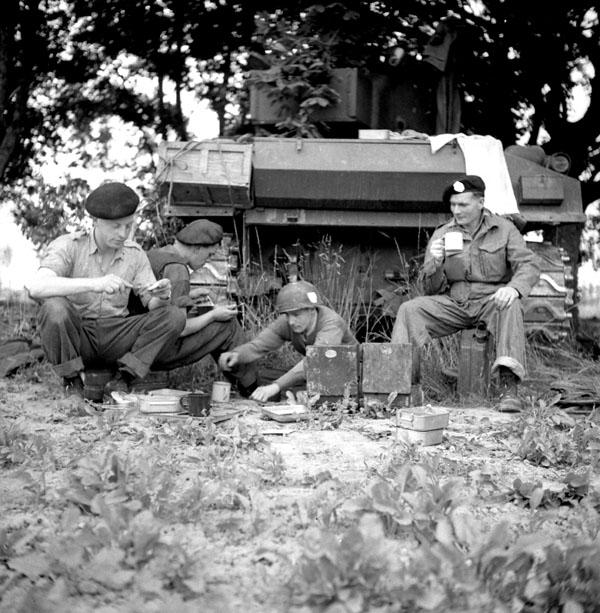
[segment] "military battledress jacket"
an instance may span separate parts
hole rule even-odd
[[[459,303],[482,298],[491,295],[501,286],[509,286],[517,290],[521,298],[527,297],[539,278],[540,270],[536,255],[526,245],[525,240],[511,221],[485,210],[480,226],[472,237],[453,220],[435,230],[430,242],[440,238],[449,231],[457,231],[463,234],[463,251],[446,257],[442,266],[437,267],[428,247],[423,268],[424,292],[429,295],[447,293]]]

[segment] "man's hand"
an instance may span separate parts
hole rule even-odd
[[[114,274],[109,274],[102,277],[95,278],[93,283],[94,287],[93,291],[97,293],[103,293],[112,294],[120,292],[127,291],[132,288],[132,284],[126,281],[120,277]]]
[[[251,394],[250,398],[259,402],[265,402],[280,392],[280,387],[275,383],[273,383],[268,385],[259,387]]]
[[[220,322],[231,320],[237,316],[237,305],[222,305],[218,306],[215,306],[210,312],[213,321]]]
[[[199,300],[204,299],[205,301],[207,297],[209,292],[206,288],[194,288],[190,289],[189,294],[190,298],[193,300]]]
[[[515,300],[519,298],[519,294],[516,289],[508,286],[506,286],[498,289],[490,298],[498,309],[502,310],[510,306]]]
[[[165,301],[170,300],[171,296],[172,289],[170,279],[164,278],[155,282],[144,288],[144,292],[145,291],[149,292],[152,297],[155,297]]]
[[[225,352],[220,355],[219,360],[219,367],[224,371],[229,371],[233,369],[239,362],[239,354],[236,352]]]
[[[442,237],[431,242],[429,249],[430,254],[434,260],[436,264],[440,264],[444,259],[445,254],[444,245],[444,240]]]

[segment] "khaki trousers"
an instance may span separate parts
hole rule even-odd
[[[391,339],[393,343],[411,343],[420,349],[434,338],[438,338],[484,323],[494,340],[496,357],[492,369],[492,373],[500,366],[508,367],[521,381],[525,375],[525,338],[522,303],[519,299],[515,300],[510,307],[498,310],[490,299],[486,297],[461,304],[446,295],[417,297],[404,303],[400,306],[394,326]]]

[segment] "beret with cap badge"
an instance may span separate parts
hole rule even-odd
[[[127,217],[133,214],[136,210],[139,203],[139,197],[134,191],[123,183],[115,182],[110,182],[99,186],[89,194],[85,202],[85,209],[91,216],[101,219],[118,219]]]
[[[208,246],[216,244],[222,240],[223,234],[223,230],[220,225],[205,219],[199,219],[187,225],[176,234],[175,238],[181,243],[192,246]]]
[[[450,198],[453,195],[468,192],[472,192],[484,194],[486,187],[482,178],[477,175],[464,175],[454,181],[445,188],[442,197],[444,204],[449,204]]]

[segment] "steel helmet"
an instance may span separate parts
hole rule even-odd
[[[321,304],[318,292],[315,286],[305,281],[296,281],[283,286],[278,295],[276,301],[276,308],[279,313],[284,313],[306,308],[313,308]]]

